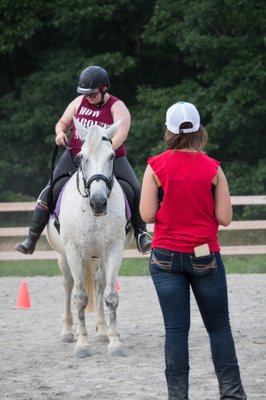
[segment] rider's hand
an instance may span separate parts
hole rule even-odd
[[[67,135],[62,131],[60,131],[56,136],[55,141],[57,145],[66,145],[64,144],[68,143]]]

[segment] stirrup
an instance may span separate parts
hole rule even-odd
[[[142,232],[138,234],[137,239],[137,247],[140,252],[145,255],[150,253],[151,251],[151,247],[152,237],[148,232],[144,231],[142,231]],[[148,244],[146,244],[146,248],[142,248],[141,243],[141,239],[144,235],[145,236],[150,240],[150,243]]]

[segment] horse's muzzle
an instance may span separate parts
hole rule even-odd
[[[102,216],[106,214],[107,210],[107,197],[102,195],[96,194],[94,194],[90,199],[90,205],[94,216]]]

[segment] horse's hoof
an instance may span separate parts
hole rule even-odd
[[[75,339],[73,334],[62,334],[61,337],[61,341],[64,343],[72,343],[76,340]]]
[[[96,335],[96,341],[99,343],[105,344],[109,342],[109,339],[107,335],[105,334],[99,334],[101,335]]]
[[[117,345],[119,346],[108,347],[108,354],[113,357],[125,357],[127,356],[125,351],[122,345]]]
[[[75,356],[78,358],[84,358],[89,357],[93,354],[92,353],[90,349],[89,345],[84,345],[86,346],[76,346],[75,351]]]

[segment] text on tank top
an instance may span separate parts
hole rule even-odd
[[[106,128],[113,124],[113,117],[111,112],[111,108],[114,103],[119,100],[119,99],[114,96],[110,95],[108,101],[100,108],[91,104],[85,96],[83,98],[75,116],[83,126],[87,127],[91,126],[96,125]],[[80,152],[82,144],[81,140],[77,137],[75,128],[73,120],[71,122],[71,135],[69,143],[72,149],[74,156]],[[126,156],[126,149],[124,143],[120,147],[115,150],[116,157]]]

